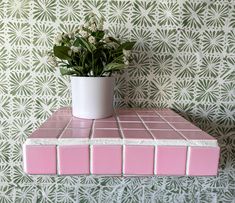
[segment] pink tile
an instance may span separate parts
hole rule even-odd
[[[93,145],[92,156],[92,174],[101,175],[121,175],[122,171],[122,146],[118,145]]]
[[[117,123],[115,122],[96,122],[95,121],[94,128],[103,128],[108,129],[112,128],[117,129],[118,127]]]
[[[112,116],[111,117],[100,119],[96,119],[95,122],[116,122],[116,118]]]
[[[138,122],[134,122],[136,123],[132,122],[133,123],[126,122],[121,122],[120,124],[122,129],[145,129],[145,127],[142,123]]]
[[[143,111],[141,112],[142,111],[138,112],[138,115],[142,117],[148,116],[146,117],[154,116],[158,116],[156,112],[154,111]]]
[[[144,112],[154,112],[155,110],[155,109],[141,108],[137,108],[136,107],[135,112],[139,113]]]
[[[71,117],[69,116],[59,116],[53,115],[47,119],[46,122],[67,122],[68,123],[70,121]]]
[[[120,116],[136,116],[137,115],[135,111],[132,109],[117,109],[116,112],[117,115]]]
[[[132,122],[137,122],[135,121],[140,122],[140,120],[138,116],[119,116],[118,119],[119,117],[119,121],[124,122],[129,122],[127,121]]]
[[[68,126],[68,128],[91,128],[92,124],[92,121],[85,121],[75,120],[71,120]]]
[[[153,139],[153,138],[150,133],[146,130],[123,130],[124,137],[127,139]]]
[[[89,154],[89,145],[70,145],[68,146],[59,146],[58,149],[58,156],[59,168],[58,170],[59,174],[64,175],[70,175],[75,174],[73,175],[82,174],[88,174],[90,173],[90,169],[89,165],[90,161]]]
[[[30,138],[58,138],[62,132],[64,130],[60,129],[48,129],[38,128],[37,130],[32,133],[29,137]]]
[[[163,119],[157,116],[152,117],[154,116],[150,117],[141,117],[141,119],[145,122],[165,122]]]
[[[196,126],[189,122],[184,122],[186,123],[171,123],[171,124],[175,129],[183,131],[186,130],[196,130],[194,131],[198,130],[201,131],[200,128],[196,127]]]
[[[187,120],[182,117],[164,117],[164,119],[171,123],[185,122],[189,122]]]
[[[125,157],[124,170],[124,174],[127,175],[153,175],[154,173],[154,146],[132,146],[129,145],[125,146],[125,151],[124,155]]]
[[[93,121],[93,119],[88,119],[75,117],[71,117],[72,122],[73,121],[77,121],[88,122],[92,123]]]
[[[189,140],[217,140],[211,136],[203,131],[180,131],[183,135],[183,136]]]
[[[164,111],[158,110],[157,112],[158,114],[164,117],[169,117],[167,116],[174,117],[172,116],[180,117],[180,115],[173,111],[169,109],[167,110],[162,110]]]
[[[155,139],[180,139],[184,140],[184,138],[177,132],[173,130],[151,130],[151,132]]]
[[[119,131],[120,130],[116,130],[104,129],[106,130],[100,129],[95,129],[93,133],[92,139],[93,138],[115,138],[120,139],[121,137]]]
[[[157,146],[156,149],[156,158],[155,162],[156,166],[156,174],[159,175],[185,175],[186,166],[187,148],[188,147],[180,146]]]
[[[67,124],[67,122],[61,121],[47,121],[43,123],[40,127],[41,128],[56,128],[59,129],[57,128],[63,129]]]
[[[219,158],[220,151],[219,147],[190,147],[189,150],[188,169],[188,175],[193,175],[191,176],[197,175],[202,176],[217,175]]]
[[[62,134],[60,138],[89,138],[90,134],[90,129],[88,128],[73,128],[69,129],[67,128]]]
[[[172,128],[169,124],[165,123],[145,123],[148,128],[151,129],[172,129]]]
[[[56,146],[54,145],[44,145],[46,146],[38,145],[25,145],[24,148],[24,171],[29,174],[56,174]]]

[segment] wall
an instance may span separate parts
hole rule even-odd
[[[235,195],[235,54],[235,2],[231,0],[171,0],[105,1],[91,0],[87,1],[71,0],[0,0],[0,161],[0,202],[21,202],[25,203],[38,202],[176,202],[233,202]],[[52,46],[54,37],[61,31],[72,30],[83,20],[85,15],[92,10],[105,16],[106,26],[112,35],[118,36],[123,39],[133,39],[138,41],[135,50],[133,64],[121,75],[117,76],[117,83],[115,97],[115,106],[166,107],[172,108],[218,139],[221,149],[220,171],[218,177],[161,177],[121,178],[84,176],[80,177],[38,176],[28,176],[22,172],[22,144],[30,133],[34,130],[57,108],[70,105],[69,78],[61,77],[55,68],[47,65],[45,54]]]

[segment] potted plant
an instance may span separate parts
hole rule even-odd
[[[93,119],[108,117],[112,115],[113,111],[113,100],[114,78],[112,75],[114,72],[118,72],[124,69],[129,64],[130,58],[130,51],[136,42],[122,42],[119,40],[107,35],[106,31],[103,28],[103,19],[98,18],[91,14],[86,20],[86,23],[73,32],[69,33],[63,33],[57,36],[53,51],[49,53],[55,63],[60,67],[60,71],[62,75],[71,75],[72,101],[72,110],[73,116],[82,118]]]

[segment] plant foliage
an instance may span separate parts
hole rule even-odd
[[[130,50],[134,47],[135,42],[125,42],[123,43],[119,40],[107,35],[106,31],[103,28],[103,19],[98,19],[92,14],[86,19],[86,23],[78,29],[73,32],[69,33],[63,33],[57,36],[53,49],[50,53],[50,61],[54,63],[55,65],[60,67],[60,71],[62,75],[73,75],[77,76],[90,77],[111,76],[113,72],[117,72],[122,70],[127,67],[131,59],[131,55]]]

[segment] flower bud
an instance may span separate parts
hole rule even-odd
[[[92,25],[88,28],[93,32],[96,32],[97,31],[97,27],[95,23],[91,24]]]
[[[91,36],[88,38],[88,40],[91,44],[95,44],[96,42],[96,41],[95,37]]]
[[[73,55],[72,54],[72,50],[69,50],[68,53],[69,56]]]

